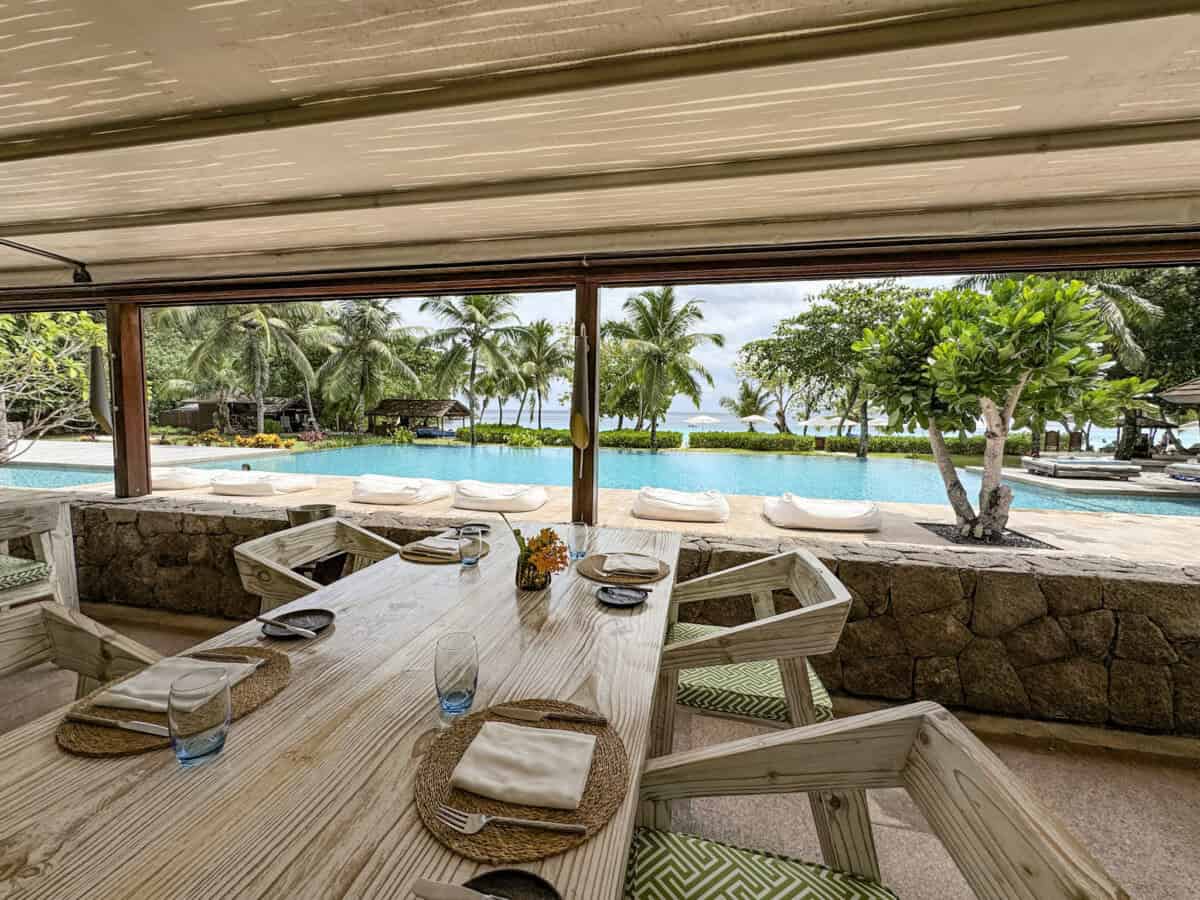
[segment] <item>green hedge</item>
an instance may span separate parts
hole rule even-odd
[[[524,436],[516,439],[526,446],[530,446],[526,441],[537,439],[545,446],[572,446],[569,431],[565,429],[529,429],[522,426],[489,424],[476,426],[476,438],[478,443],[495,444],[508,444],[510,435],[518,433]],[[639,431],[625,429],[600,432],[600,446],[631,449],[650,449],[650,434],[648,430]],[[682,447],[682,433],[675,431],[658,431],[658,446],[666,450]],[[467,443],[470,439],[470,429],[464,426],[456,431],[456,439]]]
[[[875,452],[932,455],[932,449],[928,437],[915,435],[880,434],[869,436],[869,450]],[[982,456],[985,446],[985,439],[981,434],[964,438],[946,437],[947,447],[952,454],[975,456]],[[825,442],[825,450],[832,452],[856,452],[858,447],[858,436],[828,436]],[[1026,455],[1031,449],[1031,437],[1027,433],[1009,436],[1004,447],[1007,455]]]
[[[815,442],[813,437],[793,434],[747,432],[694,432],[689,435],[689,446],[693,448],[723,448],[762,451],[810,451],[814,449]]]

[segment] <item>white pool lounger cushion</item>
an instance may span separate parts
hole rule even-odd
[[[634,517],[668,521],[701,522],[726,522],[730,515],[730,508],[723,494],[716,491],[688,492],[652,487],[641,487],[635,499],[631,510]]]
[[[772,524],[783,528],[858,532],[879,531],[882,521],[880,509],[874,502],[807,498],[785,493],[780,497],[765,497],[763,503],[763,513]]]
[[[501,512],[526,512],[538,509],[546,503],[548,498],[545,488],[539,485],[507,484],[465,480],[455,484],[453,506],[462,509]]]
[[[204,488],[210,486],[214,472],[184,467],[151,467],[151,482],[152,490],[182,490]]]
[[[309,475],[248,471],[225,471],[214,475],[212,479],[212,489],[215,494],[235,496],[268,496],[276,494],[301,492],[315,488],[317,484],[316,477]]]
[[[443,481],[423,478],[397,477],[367,474],[356,479],[353,486],[351,498],[352,502],[382,505],[420,505],[451,496],[454,484]]]

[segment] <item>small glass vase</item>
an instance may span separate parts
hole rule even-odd
[[[549,586],[552,578],[552,573],[543,573],[525,559],[519,559],[517,563],[515,578],[517,588],[528,591],[543,590]]]

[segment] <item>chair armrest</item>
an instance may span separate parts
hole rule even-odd
[[[650,759],[643,769],[640,785],[642,801],[660,801],[712,796],[787,793],[862,788],[892,788],[901,786],[907,757],[926,714],[941,707],[927,702],[774,733]]]
[[[43,622],[51,647],[51,659],[57,666],[99,681],[107,681],[141,668],[162,658],[157,652],[111,629],[80,613],[53,602],[44,602],[39,605],[42,611]]]
[[[661,671],[758,661],[822,655],[832,652],[837,645],[849,611],[849,601],[833,600],[730,628],[718,633],[669,645],[664,648],[660,667]]]
[[[810,552],[800,547],[787,552],[679,583],[672,592],[672,603],[686,603],[759,592],[766,592],[783,589],[790,589],[802,606],[843,598],[849,601],[849,593],[826,566]]]
[[[399,545],[352,523],[338,519],[338,542],[343,550],[353,555],[377,561],[399,554],[402,549]]]

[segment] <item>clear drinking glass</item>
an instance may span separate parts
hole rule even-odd
[[[460,555],[462,567],[472,567],[477,565],[483,551],[483,538],[482,529],[477,526],[464,526],[460,532]]]
[[[586,556],[590,532],[588,524],[580,521],[571,523],[568,528],[567,542],[570,559],[574,561],[582,560]]]
[[[229,681],[224,669],[210,668],[188,673],[171,683],[168,704],[168,722],[171,744],[181,764],[187,767],[197,765],[217,755],[224,747],[232,716],[232,707]]]
[[[461,716],[470,710],[477,687],[478,675],[478,659],[475,638],[468,632],[452,632],[438,639],[435,654],[435,683],[443,716],[449,718]]]

